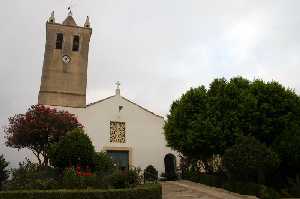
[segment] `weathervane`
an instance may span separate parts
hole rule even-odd
[[[72,14],[71,5],[69,5],[67,9],[68,11],[68,16],[72,16]]]
[[[72,0],[70,0],[67,6],[68,14],[68,16],[72,16],[73,15],[72,12],[73,7],[74,9],[74,4]]]

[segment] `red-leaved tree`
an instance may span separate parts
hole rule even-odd
[[[30,149],[37,158],[40,166],[48,166],[48,153],[49,147],[52,143],[56,143],[66,135],[66,133],[76,128],[84,128],[78,121],[74,114],[70,114],[69,112],[65,111],[58,110],[54,108],[47,107],[43,105],[32,105],[25,114],[18,114],[14,116],[9,118],[9,122],[8,126],[3,129],[6,135],[6,144],[7,146],[19,149],[26,148]]]

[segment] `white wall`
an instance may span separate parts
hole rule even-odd
[[[164,119],[163,118],[143,109],[135,104],[130,102],[119,95],[115,95],[92,105],[84,109],[76,108],[68,108],[64,107],[64,109],[69,111],[77,115],[79,120],[85,127],[85,131],[91,139],[97,151],[102,151],[104,147],[132,147],[132,165],[142,169],[151,164],[160,172],[164,172],[164,158],[166,154],[171,153],[175,154],[170,148],[166,147],[166,143],[163,132]],[[110,121],[118,121],[125,122],[126,130],[126,143],[110,143]],[[119,106],[123,106],[122,110],[119,113]]]

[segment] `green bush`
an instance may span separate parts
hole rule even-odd
[[[107,182],[106,183],[106,187],[113,188],[125,188],[134,187],[140,184],[141,184],[142,179],[141,174],[141,169],[139,168],[132,168],[127,171],[123,171],[117,170],[112,174],[108,176],[104,177],[103,181]]]
[[[267,187],[263,185],[262,185],[260,190],[259,193],[258,197],[261,199],[280,199],[280,194],[276,191],[273,189],[269,187]]]
[[[5,159],[3,155],[0,155],[0,191],[2,188],[2,186],[4,182],[8,179],[9,175],[9,170],[8,172],[7,167],[9,164]]]
[[[94,171],[98,174],[96,175],[103,176],[108,174],[112,174],[115,169],[116,169],[112,160],[110,156],[105,152],[98,152],[100,153],[95,153],[94,158],[95,165],[94,167]]]
[[[63,175],[61,188],[68,189],[77,189],[96,188],[102,188],[97,181],[98,179],[96,175],[86,176],[78,176],[74,168],[68,168],[64,171]]]
[[[162,195],[161,186],[158,184],[154,184],[152,185],[148,185],[130,189],[121,189],[99,190],[94,190],[90,189],[86,190],[57,190],[37,191],[35,190],[31,191],[18,191],[0,192],[0,199],[58,199],[83,199],[81,198],[88,199],[142,199],[161,199]]]
[[[279,165],[279,159],[276,153],[275,153],[269,148],[264,144],[261,143],[253,137],[241,136],[243,137],[238,138],[235,145],[230,148],[226,150],[223,158],[223,162],[225,167],[225,171],[230,179],[249,182],[261,183],[265,183],[266,176],[271,174]]]
[[[80,165],[85,166],[89,166],[90,168],[95,164],[94,162],[95,150],[93,145],[89,137],[84,133],[82,129],[77,128],[67,133],[65,137],[57,143],[51,145],[49,152],[49,158],[51,165],[63,169],[67,167]]]
[[[205,174],[199,174],[201,175],[196,175],[192,177],[192,180],[200,183],[203,184],[210,186],[218,187],[222,187],[224,185],[226,178],[223,176],[217,176]]]
[[[155,168],[154,166],[150,165],[149,166],[148,165],[144,171],[144,178],[145,182],[148,181],[157,181],[158,179],[158,172]]]
[[[128,188],[129,186],[128,177],[126,172],[124,172],[117,170],[119,171],[115,171],[110,177],[111,186],[114,188]]]
[[[300,197],[300,177],[298,174],[295,179],[289,178],[288,181],[288,188],[287,190],[289,195],[293,196],[294,197]]]
[[[130,187],[134,187],[142,183],[142,177],[141,170],[138,166],[137,168],[130,168],[127,174],[128,176],[128,183]]]
[[[253,195],[258,196],[260,192],[261,187],[262,186],[255,183],[237,182],[231,181],[227,181],[224,185],[224,189],[244,195]]]
[[[34,189],[39,189],[43,190],[48,189],[53,189],[57,188],[59,184],[58,181],[58,174],[59,176],[58,170],[48,167],[39,167],[39,165],[31,162],[27,159],[24,163],[19,163],[19,168],[15,169],[12,169],[12,179],[5,184],[4,189],[9,190],[13,190]]]
[[[218,187],[223,188],[229,191],[237,193],[244,195],[254,195],[260,198],[261,199],[278,199],[280,198],[278,193],[273,189],[260,184],[245,182],[231,181],[227,180],[226,176],[217,176],[205,174],[197,174],[193,173],[196,175],[191,176],[189,179],[195,182],[196,182],[210,186]]]
[[[254,183],[236,182],[229,182],[229,181],[224,184],[224,188],[229,191],[238,193],[244,195],[254,195],[260,198],[261,199],[279,199],[280,197],[279,193],[278,193],[273,189],[269,187],[266,187],[266,186]]]

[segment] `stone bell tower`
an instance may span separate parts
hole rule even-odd
[[[54,12],[52,12],[50,17],[46,24],[46,41],[43,66],[40,89],[38,99],[39,104],[60,106],[69,107],[86,107],[86,95],[87,75],[88,55],[90,38],[92,33],[92,30],[90,26],[89,18],[88,16],[83,27],[77,25],[70,10],[67,17],[62,24],[55,22]]]

